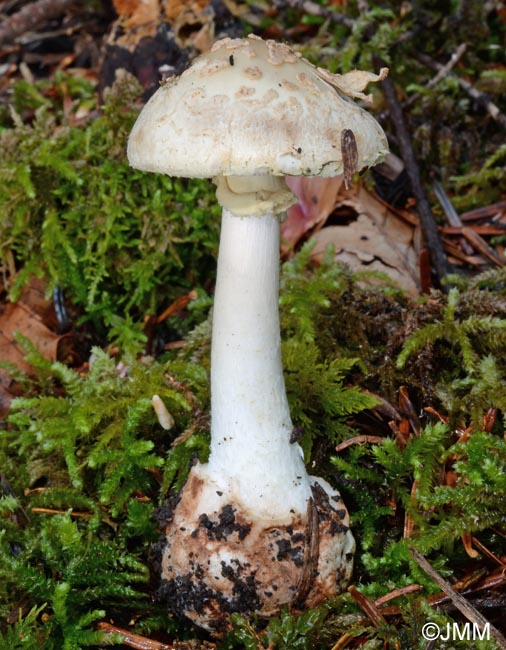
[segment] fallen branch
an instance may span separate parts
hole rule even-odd
[[[455,589],[463,590],[467,594],[474,594],[484,591],[492,590],[505,585],[506,579],[503,569],[490,576],[482,580],[474,573],[470,581],[466,580],[462,580],[455,584]],[[374,604],[376,608],[379,608],[381,615],[385,619],[402,615],[402,608],[396,605],[384,607],[385,604],[396,598],[421,591],[422,587],[417,584],[412,584],[394,590],[375,600]],[[443,590],[443,592],[426,597],[427,602],[431,607],[444,606],[451,600],[449,596]],[[347,647],[354,641],[355,637],[348,633],[346,633],[333,645],[332,650],[342,650]],[[359,624],[365,623],[367,619],[362,619]],[[353,598],[358,602],[357,598]]]
[[[38,0],[23,7],[20,11],[7,17],[0,25],[0,45],[8,42],[12,42],[19,35],[25,32],[33,29],[37,26],[61,15],[76,0]]]
[[[432,264],[439,282],[451,271],[451,267],[446,256],[434,217],[423,185],[419,168],[415,156],[406,122],[391,78],[387,77],[382,83],[383,88],[397,136],[400,152],[406,168],[417,204],[417,208],[420,218],[420,222],[426,245],[429,250]],[[376,60],[378,66],[384,67],[384,61]]]
[[[482,630],[488,628],[492,637],[494,638],[498,646],[502,650],[506,650],[506,639],[498,629],[491,625],[489,621],[459,593],[435,571],[429,562],[424,558],[422,554],[412,547],[410,547],[411,554],[423,571],[429,575],[432,579],[448,596],[457,609],[471,622],[476,625]]]
[[[495,589],[502,587],[506,584],[506,576],[502,575],[505,571],[501,570],[483,579],[480,575],[473,574],[469,580],[460,581],[453,586],[455,590],[474,597],[478,593]],[[428,604],[432,607],[445,607],[450,601],[449,597],[445,592],[441,592],[430,596],[426,598]],[[386,617],[398,616],[401,612],[400,608],[395,605],[384,607],[381,601],[391,595],[389,594],[375,601],[376,605],[381,606],[381,612]]]
[[[506,129],[506,116],[500,111],[499,107],[490,100],[489,96],[484,93],[477,90],[471,83],[455,74],[450,72],[449,76],[457,80],[460,87],[481,106],[487,111],[490,116],[502,126]],[[424,53],[418,52],[414,57],[424,65],[438,72],[445,67]]]
[[[431,88],[437,85],[441,81],[448,76],[452,69],[458,62],[461,59],[467,48],[467,44],[462,42],[451,56],[447,63],[440,67],[433,78],[429,80],[425,86],[425,88]],[[414,93],[403,105],[404,108],[411,106],[416,101],[420,98],[420,93]]]
[[[474,249],[482,254],[488,260],[500,267],[504,266],[504,262],[493,248],[491,248],[476,229],[465,226],[450,201],[443,187],[438,181],[434,181],[432,186],[435,194],[441,205],[452,228],[457,229],[463,237],[462,247],[466,255],[471,255]],[[503,234],[504,230],[496,228],[495,234]],[[448,233],[448,228],[439,230]]]
[[[139,650],[193,650],[196,646],[190,642],[178,642],[174,645],[160,642],[131,632],[130,631],[105,622],[100,622],[96,625],[99,630],[112,637],[123,636],[123,645]],[[200,647],[202,650],[216,648],[214,644],[204,641]]]

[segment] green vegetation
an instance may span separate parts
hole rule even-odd
[[[12,623],[2,630],[4,644],[42,644],[42,648],[85,648],[100,644],[101,636],[94,623],[111,618],[125,626],[132,617],[138,634],[164,630],[171,635],[188,635],[188,626],[167,618],[151,597],[156,584],[151,550],[159,535],[153,515],[171,489],[182,485],[194,453],[205,461],[208,448],[208,386],[208,329],[200,326],[189,340],[188,348],[159,360],[129,357],[120,364],[97,347],[86,375],[31,355],[44,394],[16,399],[0,439],[0,465],[12,491],[1,498],[3,525],[0,573],[2,618]],[[352,446],[337,455],[332,451],[335,443],[359,432],[362,410],[373,407],[378,400],[345,383],[351,370],[364,386],[373,379],[366,347],[361,361],[339,354],[329,357],[333,329],[318,337],[318,324],[332,313],[339,331],[353,304],[358,338],[367,337],[367,313],[375,302],[397,303],[399,331],[405,316],[402,297],[358,286],[345,270],[326,260],[318,267],[310,267],[308,247],[283,267],[282,316],[287,385],[295,424],[304,427],[303,445],[315,471],[339,485],[352,516],[353,529],[359,544],[355,577],[363,593],[374,599],[398,587],[418,582],[430,594],[438,590],[411,557],[402,533],[405,516],[414,522],[410,544],[425,554],[442,575],[456,575],[466,562],[459,536],[484,534],[482,539],[499,554],[505,543],[490,528],[503,525],[506,493],[506,445],[499,420],[488,432],[477,429],[460,441],[454,427],[426,418],[420,432],[411,431],[403,443],[385,433],[382,444]],[[477,416],[477,404],[473,397],[481,384],[480,367],[495,360],[496,342],[473,329],[459,307],[472,311],[473,295],[489,289],[475,289],[438,296],[437,316],[416,325],[397,355],[399,367],[422,350],[443,368],[434,374],[433,394],[459,393],[449,417],[463,426]],[[223,648],[310,648],[342,630],[351,635],[373,634],[348,594],[298,618],[286,611],[263,629],[241,617],[235,617],[233,630],[222,642]],[[414,639],[422,623],[436,617],[420,597],[411,597],[400,610],[401,629],[390,625],[374,632],[375,639],[399,639],[404,633]],[[157,392],[175,418],[175,428],[167,433],[159,425],[149,400]],[[442,334],[451,339],[454,330],[456,345],[448,349],[454,367],[437,351]],[[470,368],[457,360],[468,349],[461,343],[474,334]],[[504,383],[502,374],[488,376],[492,397]],[[506,319],[502,316],[485,318],[489,333],[491,321],[500,334]],[[482,394],[481,415],[490,407],[505,408]],[[440,483],[443,469],[456,477],[451,486]],[[355,294],[340,315],[339,308],[345,292]],[[437,408],[453,402],[437,401]]]
[[[124,74],[106,94],[103,108],[98,116],[93,118],[92,90],[88,83],[60,75],[49,88],[47,81],[38,88],[21,81],[15,85],[12,111],[15,125],[0,132],[0,147],[3,153],[0,168],[0,203],[5,206],[0,225],[0,259],[9,273],[10,297],[15,300],[31,274],[47,279],[48,293],[55,285],[63,289],[78,311],[80,324],[89,323],[100,343],[106,337],[128,351],[140,351],[145,341],[142,331],[143,316],[160,311],[190,288],[203,287],[213,278],[219,226],[219,211],[211,184],[206,181],[188,181],[135,171],[129,167],[125,154],[127,137],[138,110],[134,105],[141,88],[134,78]],[[67,116],[62,107],[70,95],[74,110]],[[85,109],[85,117],[78,119],[79,111]]]

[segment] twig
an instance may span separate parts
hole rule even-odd
[[[439,181],[433,181],[432,186],[435,195],[444,211],[448,221],[451,226],[458,227],[462,227],[462,222],[459,216],[445,191],[443,187]]]
[[[500,201],[500,202],[471,210],[460,215],[461,221],[472,221],[486,219],[490,219],[494,222],[506,215],[506,201]]]
[[[362,609],[375,627],[380,627],[387,623],[383,615],[378,608],[378,603],[373,601],[365,595],[360,592],[355,586],[351,585],[348,589],[348,591],[352,597]],[[333,645],[332,650],[342,650],[348,646],[354,639],[352,635],[348,633],[346,633]],[[400,644],[396,642],[394,647],[398,650],[400,648]]]
[[[468,227],[462,227],[462,233],[465,239],[479,252],[485,257],[495,264],[500,267],[504,266],[504,261],[500,259],[495,250],[490,247],[481,236],[472,229]]]
[[[455,227],[460,227],[460,232],[464,238],[463,245],[464,251],[467,255],[471,255],[474,249],[475,249],[494,264],[498,266],[504,266],[504,262],[499,256],[475,230],[462,225],[462,221],[439,181],[433,181],[432,188],[437,198],[443,209],[450,224]]]
[[[395,590],[375,600],[374,603],[376,607],[380,607],[380,613],[384,618],[398,616],[402,613],[400,608],[396,605],[384,606],[388,601],[411,593],[418,592],[423,588],[417,584],[412,584]],[[470,586],[462,581],[456,584],[455,587],[464,591],[469,594],[475,594],[485,590],[489,590],[504,586],[506,582],[506,577],[503,570],[501,570],[479,582],[479,584]],[[427,597],[426,601],[432,607],[443,605],[444,606],[450,599],[446,593],[442,592]],[[349,634],[345,634],[333,645],[332,650],[341,650],[347,647],[350,643],[354,641],[354,637]],[[474,581],[479,580],[479,576],[472,577]],[[361,622],[365,622],[365,618]]]
[[[402,415],[404,415],[408,420],[412,430],[417,436],[420,434],[421,426],[419,418],[409,396],[409,394],[405,386],[401,386],[399,389],[399,409]]]
[[[374,602],[377,607],[379,607],[392,600],[409,594],[421,591],[424,588],[420,585],[416,584],[413,584],[400,587],[377,599]]]
[[[506,129],[506,116],[500,110],[498,106],[491,101],[488,95],[477,90],[471,83],[464,79],[453,73],[449,73],[451,77],[456,79],[460,87],[480,105],[486,110],[493,119]],[[445,67],[424,53],[419,52],[414,55],[417,60],[428,67],[438,72]]]
[[[503,568],[506,568],[506,563],[502,559],[498,557],[484,545],[476,537],[472,536],[472,544],[483,554]]]
[[[65,510],[56,509],[43,507],[32,507],[31,509],[32,513],[36,514],[59,515],[65,515],[67,511]],[[70,511],[70,517],[75,518],[89,519],[93,516],[92,513],[84,512]]]
[[[462,227],[462,222],[458,214],[445,191],[442,185],[439,181],[435,180],[432,184],[432,188],[436,197],[444,211],[449,224],[454,227]],[[462,247],[466,255],[472,255],[473,249],[471,245],[464,239],[461,242]]]
[[[349,585],[348,591],[352,597],[359,605],[375,627],[380,627],[384,624],[386,624],[386,620],[380,611],[376,603],[369,598],[364,594],[363,594],[353,585]]]
[[[442,65],[433,78],[429,80],[425,86],[425,88],[431,88],[437,85],[441,81],[448,76],[453,67],[455,66],[462,57],[467,48],[467,43],[461,43],[447,62],[446,64]],[[416,101],[420,98],[420,93],[414,93],[407,101],[402,104],[404,108],[411,106]]]
[[[392,120],[396,129],[401,156],[405,164],[408,175],[410,179],[418,210],[422,231],[431,256],[431,260],[439,282],[452,270],[446,256],[422,181],[420,171],[414,153],[407,125],[391,78],[387,77],[382,84],[389,107]],[[377,58],[376,63],[384,68],[384,62]]]
[[[175,647],[160,643],[133,633],[105,622],[99,622],[96,627],[110,637],[119,635],[123,637],[123,644],[136,649],[137,650],[174,650]]]
[[[468,595],[474,595],[477,593],[498,588],[504,586],[506,582],[506,576],[502,575],[505,571],[501,570],[482,580],[477,576],[472,576],[472,584],[462,582],[454,585],[455,590],[461,591]],[[432,607],[443,606],[450,600],[447,593],[442,592],[426,597],[427,603]],[[399,616],[400,612],[399,606],[392,605],[387,607],[381,607],[381,611],[384,617]],[[375,601],[376,605],[382,605],[381,599]],[[475,586],[474,582],[479,580],[479,584]],[[391,594],[389,594],[381,598],[385,598]]]
[[[450,258],[452,258],[457,262],[462,262],[476,268],[481,268],[486,262],[482,256],[474,255],[467,255],[457,246],[453,244],[445,238],[443,238],[443,244],[446,251]]]
[[[473,225],[468,227],[479,235],[494,236],[502,235],[506,234],[506,224],[501,224],[502,227],[490,225]],[[452,235],[457,236],[462,235],[462,228],[465,226],[458,227],[448,226],[444,226],[439,229],[442,234],[447,235]]]
[[[5,19],[0,25],[0,45],[6,42],[11,42],[19,35],[34,28],[38,25],[61,15],[65,10],[69,6],[75,2],[75,0],[39,0],[26,5],[21,10]]]
[[[446,581],[436,572],[428,561],[424,558],[422,554],[412,547],[410,547],[410,552],[422,570],[429,575],[432,579],[448,596],[457,609],[470,621],[481,629],[489,629],[499,648],[506,650],[506,639],[498,629],[491,625],[489,621]]]
[[[175,645],[166,644],[131,632],[122,628],[117,627],[106,622],[99,622],[96,627],[108,635],[119,635],[123,637],[123,644],[136,650],[190,650],[195,647],[192,643],[179,642]],[[209,642],[204,642],[200,647],[203,649],[213,649],[217,646]]]
[[[165,309],[162,314],[156,317],[156,324],[160,324],[175,313],[184,309],[188,304],[190,302],[196,299],[198,296],[197,291],[193,290],[187,294],[183,295],[178,298]]]
[[[467,49],[467,43],[463,43],[459,45],[446,64],[442,65],[441,66],[435,76],[427,83],[426,87],[430,88],[436,85],[446,77],[455,66],[462,57]]]

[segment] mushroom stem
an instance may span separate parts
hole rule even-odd
[[[223,213],[213,320],[211,363],[211,451],[207,472],[233,494],[245,509],[266,520],[288,523],[296,514],[305,513],[311,491],[300,448],[296,443],[290,443],[292,428],[282,368],[278,302],[279,284],[279,218],[274,214],[240,217],[224,208]]]

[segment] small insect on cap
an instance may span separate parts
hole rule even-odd
[[[130,135],[128,146],[128,158],[132,166],[144,170],[185,177],[241,176],[263,174],[278,176],[335,176],[352,167],[352,172],[378,163],[388,151],[385,134],[374,118],[354,102],[352,98],[369,99],[363,92],[369,82],[382,80],[389,71],[382,69],[379,75],[356,70],[343,75],[335,74],[314,66],[286,45],[252,35],[245,39],[224,39],[216,42],[211,50],[198,57],[183,74],[160,87],[141,112]]]

